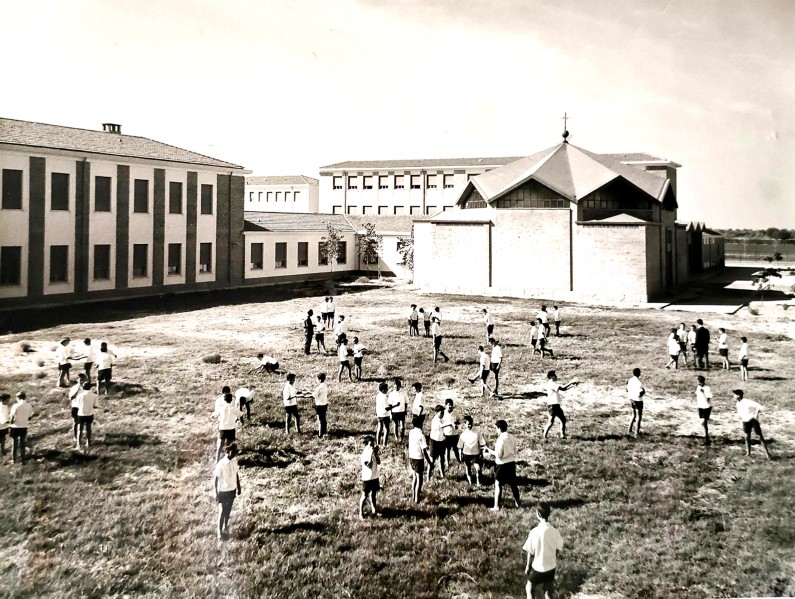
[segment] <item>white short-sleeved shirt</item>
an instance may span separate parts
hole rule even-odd
[[[243,387],[236,390],[235,395],[235,399],[239,402],[241,398],[246,398],[249,402],[254,398],[255,392],[248,388]]]
[[[627,391],[629,399],[633,401],[640,401],[642,398],[644,389],[641,382],[639,378],[633,375],[627,382]]]
[[[342,344],[339,346],[338,353],[338,357],[340,362],[343,362],[348,361],[348,349],[347,344]]]
[[[458,447],[463,450],[463,455],[480,455],[482,448],[486,445],[481,433],[474,430],[465,430],[461,432],[458,444]]]
[[[490,362],[490,358],[488,354],[484,351],[483,352],[479,352],[479,363],[480,367],[487,370]]]
[[[412,408],[412,415],[419,416],[423,411],[424,406],[423,401],[423,392],[417,392],[413,401]]]
[[[324,382],[317,385],[313,392],[314,402],[316,406],[323,406],[327,405],[328,393],[328,385]]]
[[[98,370],[104,370],[112,368],[115,361],[115,356],[110,351],[98,352],[97,363]]]
[[[357,358],[362,358],[363,356],[363,352],[366,348],[361,344],[354,344],[353,347],[354,357]]]
[[[688,344],[692,346],[695,345],[696,339],[696,332],[691,329],[691,330],[687,332],[687,340]]]
[[[431,423],[430,439],[438,442],[444,441],[445,437],[443,432],[443,428],[442,417],[437,413],[432,420]]]
[[[232,430],[236,428],[237,421],[242,415],[235,403],[231,402],[228,403],[224,401],[222,405],[216,408],[213,415],[218,417],[218,430]]]
[[[376,416],[380,418],[389,417],[389,412],[387,409],[387,395],[379,391],[376,396]]]
[[[544,339],[546,338],[546,334],[545,327],[541,325],[538,325],[536,331],[536,335],[538,340]]]
[[[332,301],[325,302],[325,312],[327,313],[331,313],[335,312],[336,307],[333,299]]]
[[[490,312],[486,312],[484,316],[484,322],[486,326],[493,325],[493,321],[492,320]]]
[[[534,557],[531,566],[533,570],[540,573],[547,572],[556,568],[556,551],[563,549],[563,541],[559,532],[546,521],[541,521],[536,527],[532,529],[522,549]]]
[[[296,392],[295,387],[287,381],[283,389],[283,404],[285,407],[297,405]]]
[[[546,387],[547,396],[545,400],[547,405],[556,405],[560,403],[560,391],[561,385],[556,381],[548,380]]]
[[[226,455],[215,465],[214,476],[218,479],[217,488],[218,492],[224,492],[235,491],[237,487],[237,483],[239,468],[236,457],[230,460]]]
[[[409,431],[408,440],[408,457],[411,459],[424,459],[423,450],[428,448],[425,436],[420,428],[414,428]]]
[[[75,401],[79,416],[89,416],[94,415],[98,400],[98,396],[91,390],[84,390],[78,394]]]
[[[718,344],[718,348],[721,349],[728,349],[728,337],[726,333],[722,333],[719,337]]]
[[[28,428],[30,417],[34,414],[31,405],[25,400],[17,401],[17,402],[10,408],[10,417],[13,421],[10,428]]]
[[[410,309],[408,316],[408,319],[414,321],[418,321],[419,319],[419,315],[416,309]]]
[[[388,397],[388,402],[392,407],[392,413],[404,413],[406,409],[407,396],[405,391],[401,388],[400,390],[396,390],[391,391]]]
[[[503,356],[501,347],[499,345],[495,345],[492,349],[490,360],[492,364],[500,364],[502,360]]]
[[[59,344],[56,349],[56,357],[59,366],[65,364],[69,362],[72,354],[71,350],[68,345]]]
[[[375,480],[379,478],[379,469],[377,461],[373,453],[373,447],[369,446],[365,447],[361,456],[362,472],[362,481]]]
[[[456,433],[455,429],[454,416],[452,412],[445,410],[442,417],[442,431],[443,435],[448,436],[455,435]]]
[[[6,404],[0,402],[0,429],[8,429],[10,425],[10,406]]]
[[[681,348],[678,339],[672,332],[669,336],[667,343],[668,351],[669,355],[674,356],[679,355]]]
[[[70,400],[71,406],[73,408],[77,407],[77,397],[82,390],[82,385],[78,382],[69,389],[68,396]]]
[[[548,323],[548,313],[545,311],[540,311],[537,316],[537,317],[543,325]]]
[[[530,328],[529,338],[532,340],[532,339],[536,338],[537,325],[531,325]]]
[[[517,446],[515,437],[506,431],[507,432],[501,432],[495,443],[495,462],[498,464],[503,464],[513,462],[516,460]]]
[[[737,402],[737,409],[738,415],[743,422],[748,422],[758,417],[759,411],[763,410],[763,407],[758,403],[746,398],[744,398]]]
[[[441,326],[439,322],[435,321],[433,321],[431,325],[431,333],[434,337],[442,335]]]
[[[263,355],[263,356],[260,363],[264,366],[267,365],[274,364],[272,365],[278,364],[278,359],[277,361],[274,357],[267,355]]]
[[[738,355],[738,359],[742,360],[743,359],[748,359],[749,354],[748,351],[748,344],[746,343],[742,343],[739,350]]]
[[[95,362],[96,356],[96,350],[92,344],[84,344],[84,348],[85,362],[87,363],[91,363]]]
[[[559,322],[560,322],[561,318],[559,309],[555,309],[557,310],[553,310],[553,317],[554,321]]]
[[[314,333],[317,334],[324,334],[326,329],[326,327],[322,320],[323,319],[319,319],[315,321],[314,329]]]
[[[697,401],[697,408],[702,409],[706,409],[711,407],[711,400],[713,397],[710,387],[706,385],[702,386],[698,385],[695,392]]]
[[[433,319],[434,318],[437,318],[439,321],[440,323],[442,320],[442,316],[440,311],[436,310],[434,310],[431,315]]]
[[[676,335],[677,337],[680,342],[685,343],[687,340],[687,330],[682,327],[681,327],[677,330]]]
[[[342,334],[343,333],[347,333],[348,329],[347,321],[342,321],[338,322],[334,329],[334,333],[338,336]]]

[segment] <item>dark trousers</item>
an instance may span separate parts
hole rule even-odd
[[[319,437],[325,436],[327,432],[327,422],[326,417],[327,409],[327,405],[316,405],[315,408],[319,422]]]
[[[307,356],[311,353],[311,349],[313,338],[313,334],[306,334],[305,336],[305,340],[304,351]]]
[[[26,462],[26,444],[27,428],[10,428],[11,436],[13,441],[12,456],[12,460],[15,461],[19,452],[22,462]]]

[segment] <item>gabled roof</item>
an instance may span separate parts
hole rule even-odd
[[[320,167],[321,174],[330,174],[330,171],[355,170],[388,170],[434,168],[466,168],[479,167],[494,168],[516,161],[519,157],[498,157],[494,158],[462,158],[440,159],[416,159],[394,160],[352,161],[342,162]]]
[[[301,175],[297,175],[293,176],[250,176],[246,177],[246,185],[319,185],[319,181],[313,178]]]
[[[472,178],[463,191],[459,199],[466,197],[472,185],[489,204],[532,178],[575,203],[589,194],[615,179],[624,179],[656,200],[662,201],[669,187],[669,180],[622,163],[606,156],[597,154],[564,142],[553,147]]]
[[[344,215],[319,214],[315,213],[288,213],[266,212],[253,212],[245,211],[244,216],[244,231],[281,232],[323,232],[327,230],[329,224],[340,231],[345,232],[355,233],[356,229],[346,219]]]
[[[648,225],[649,222],[639,218],[624,213],[620,213],[606,218],[586,221],[578,224],[617,224]]]
[[[346,219],[360,232],[364,232],[364,224],[374,224],[376,228],[377,233],[389,232],[396,233],[403,233],[410,235],[415,217],[403,215],[392,216],[390,215],[346,215]]]
[[[143,137],[39,123],[5,118],[0,118],[0,143],[51,149],[66,150],[135,158],[158,160],[232,169],[242,169],[243,167]]]

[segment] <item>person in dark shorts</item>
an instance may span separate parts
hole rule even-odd
[[[640,431],[643,413],[643,398],[646,392],[640,380],[641,372],[640,368],[634,368],[632,377],[628,379],[626,388],[630,402],[632,411],[632,418],[628,428],[628,433],[633,435],[633,428],[637,421],[637,425],[635,429],[635,436],[640,435]]]
[[[498,340],[490,337],[489,342],[492,346],[489,369],[493,372],[495,381],[494,388],[492,395],[499,396],[499,378],[503,356],[501,347]]]
[[[216,461],[220,460],[225,446],[235,441],[236,435],[236,423],[243,416],[237,406],[233,403],[234,397],[230,391],[223,394],[223,401],[217,403],[216,407],[212,415],[218,418],[218,435]]]
[[[424,328],[424,335],[426,338],[430,337],[431,320],[430,313],[425,311],[423,307],[419,309],[419,314],[422,315]]]
[[[387,383],[383,382],[378,385],[378,391],[375,400],[375,408],[377,420],[376,440],[376,444],[381,444],[382,433],[383,435],[383,445],[386,447],[388,443],[391,418],[390,412],[392,407],[388,402],[387,392],[389,391],[389,387]]]
[[[258,353],[256,358],[260,361],[258,365],[250,370],[249,373],[263,373],[276,374],[280,366],[277,359],[269,355],[262,353]]]
[[[728,337],[725,328],[719,328],[719,333],[718,346],[719,354],[721,358],[722,365],[722,369],[730,370],[730,362],[728,357],[729,353]]]
[[[328,387],[326,383],[326,373],[319,373],[317,376],[318,383],[312,393],[318,424],[318,438],[323,438],[327,433],[327,413]]]
[[[106,342],[100,343],[100,350],[97,359],[97,365],[98,369],[97,376],[97,393],[100,394],[104,385],[106,395],[110,392],[112,376],[112,368],[115,362],[115,354],[109,350]]]
[[[468,379],[473,385],[476,379],[480,379],[481,383],[481,398],[488,390],[489,396],[494,396],[494,393],[488,385],[487,382],[491,372],[490,365],[490,355],[486,352],[481,344],[478,348],[478,359],[479,369],[477,374],[473,377]]]
[[[458,447],[460,432],[457,427],[461,423],[456,420],[453,414],[454,406],[454,402],[452,398],[447,398],[444,405],[445,407],[442,419],[442,429],[445,439],[445,463],[448,470],[451,465],[451,451],[459,464],[463,461]]]
[[[409,336],[419,336],[418,324],[419,322],[419,315],[416,304],[411,304],[409,313],[407,318],[409,330]]]
[[[554,321],[555,325],[556,333],[555,332],[556,337],[560,337],[561,314],[558,306],[553,304],[553,310],[552,317]]]
[[[431,333],[433,337],[434,351],[434,364],[436,364],[439,354],[443,357],[445,362],[449,361],[448,356],[441,350],[442,340],[443,339],[441,327],[441,321],[437,318],[432,318]]]
[[[217,535],[219,540],[228,536],[230,516],[235,497],[241,495],[241,489],[237,457],[238,453],[238,446],[233,442],[225,446],[225,456],[219,460],[214,469],[214,485],[216,500],[219,505],[219,513],[217,529]]]
[[[9,413],[10,423],[10,433],[12,440],[12,463],[16,463],[17,455],[19,454],[22,462],[26,462],[26,441],[30,419],[33,415],[33,411],[31,406],[26,400],[26,396],[25,392],[18,392],[16,395],[16,401],[11,408]]]
[[[560,421],[560,438],[566,438],[566,424],[567,420],[563,411],[560,405],[560,392],[566,391],[572,387],[580,384],[576,381],[572,381],[565,385],[560,385],[557,381],[557,373],[553,370],[548,372],[547,377],[548,381],[546,386],[547,396],[545,400],[547,404],[548,415],[548,419],[543,434],[545,440],[556,418]]]
[[[87,376],[83,373],[78,373],[78,382],[69,389],[68,398],[70,401],[71,415],[73,422],[73,438],[75,443],[78,444],[78,432],[79,428],[78,407],[77,396],[82,392],[84,384],[87,382]]]
[[[407,396],[406,392],[402,387],[402,380],[399,378],[394,378],[394,388],[390,393],[388,399],[388,403],[391,407],[391,414],[394,430],[395,440],[402,442],[405,436],[405,426],[407,403]]]
[[[92,429],[98,396],[94,393],[90,382],[85,382],[82,391],[78,393],[76,401],[78,410],[77,415],[79,428],[76,440],[76,446],[77,450],[81,450],[81,441],[84,430],[86,434],[86,449],[90,449],[92,437]]]
[[[744,382],[748,380],[748,371],[749,355],[747,339],[744,335],[741,339],[741,345],[738,354],[738,358],[740,362],[741,378]]]
[[[431,422],[430,438],[429,441],[431,462],[428,469],[428,479],[431,480],[433,473],[433,469],[438,458],[439,466],[440,477],[444,479],[445,473],[445,457],[446,451],[445,438],[443,430],[443,423],[444,407],[437,404],[434,409],[435,414]]]
[[[342,340],[337,349],[339,363],[340,365],[338,375],[338,382],[342,382],[343,371],[347,369],[350,382],[354,380],[349,359],[349,352],[347,344],[347,339],[342,339]]]
[[[537,350],[538,326],[535,320],[531,320],[530,324],[529,339],[532,347],[531,356],[534,356]],[[543,352],[542,355],[543,358]]]
[[[503,487],[508,486],[512,489],[515,507],[520,507],[520,494],[516,479],[516,465],[517,445],[515,437],[508,432],[508,426],[505,420],[499,419],[495,424],[498,434],[494,451],[484,446],[484,451],[491,454],[495,457],[495,482],[494,505],[491,510],[498,511]]]
[[[368,498],[370,503],[373,515],[378,515],[377,504],[377,494],[380,489],[379,472],[380,458],[378,454],[378,447],[374,445],[374,441],[372,436],[368,436],[363,440],[364,448],[360,460],[362,468],[361,481],[362,479],[362,492],[359,503],[359,515],[360,519],[364,519],[364,505]]]
[[[294,418],[296,431],[299,435],[301,433],[300,422],[300,416],[297,401],[298,398],[304,396],[298,392],[294,386],[296,375],[292,373],[287,373],[286,382],[282,392],[285,415],[285,434],[289,435],[290,429],[290,423]]]
[[[85,359],[84,366],[84,371],[87,377],[87,381],[91,383],[91,374],[96,358],[96,351],[90,338],[85,338],[83,342],[84,346],[83,354],[78,359]]]
[[[357,382],[361,381],[362,375],[363,356],[367,348],[361,344],[358,337],[354,337],[353,342],[354,375]]]
[[[458,443],[458,447],[461,452],[466,471],[467,482],[472,486],[474,480],[476,485],[480,487],[480,473],[482,469],[482,456],[483,450],[486,446],[485,441],[481,433],[473,430],[473,418],[469,415],[464,416],[465,430],[461,433]]]
[[[705,445],[711,444],[709,433],[708,425],[712,410],[711,401],[713,396],[710,387],[706,385],[704,376],[699,375],[697,378],[697,386],[695,391],[697,402],[698,415],[705,433]]]
[[[483,315],[484,323],[486,330],[486,338],[487,342],[493,335],[494,329],[494,325],[493,320],[489,311],[485,308],[481,310]]]
[[[328,354],[325,344],[325,335],[326,325],[320,316],[316,316],[316,322],[314,328],[315,336],[315,340],[318,353],[320,353],[321,346],[324,352],[324,353]]]
[[[65,337],[59,343],[55,351],[59,374],[58,383],[58,387],[67,387],[72,383],[69,375],[72,365],[70,360],[74,359],[72,353],[71,349],[69,346],[71,338]]]
[[[535,589],[540,588],[544,591],[546,597],[550,599],[554,596],[557,553],[563,548],[563,541],[558,531],[548,522],[552,510],[547,502],[541,502],[537,505],[536,512],[539,524],[531,530],[522,549],[527,553],[525,572],[527,576],[526,593],[528,599],[532,599]]]
[[[751,433],[754,432],[758,435],[765,454],[767,459],[771,459],[761,428],[758,418],[760,413],[764,408],[758,403],[748,399],[744,398],[744,391],[736,388],[733,392],[737,407],[737,412],[743,424],[743,429],[745,434],[746,456],[750,458],[751,452]]]
[[[419,504],[424,475],[424,466],[426,461],[430,470],[433,466],[431,458],[428,452],[426,439],[422,431],[422,419],[414,417],[412,421],[413,427],[410,431],[408,437],[408,456],[413,475],[412,492],[412,499]]]
[[[251,424],[251,404],[253,404],[255,392],[246,385],[237,389],[234,395],[240,412],[242,415],[245,410],[245,417]],[[243,420],[243,416],[241,415],[241,424]]]
[[[314,327],[313,310],[307,310],[307,318],[303,321],[304,333],[304,351],[305,355],[310,355],[311,351],[312,342],[314,338]]]

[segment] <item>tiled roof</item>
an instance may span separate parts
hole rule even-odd
[[[404,169],[443,168],[494,167],[505,165],[518,159],[518,157],[498,157],[494,158],[464,158],[397,160],[351,161],[337,163],[321,167],[321,175],[326,171],[355,170],[381,170]]]
[[[126,157],[176,162],[233,169],[242,169],[243,167],[146,138],[123,134],[83,129],[4,118],[0,118],[0,143],[101,154]]]
[[[250,176],[246,177],[246,185],[318,185],[319,181],[313,178],[301,175],[297,175],[293,176]]]
[[[308,213],[246,212],[244,214],[244,231],[295,232],[321,232],[326,231],[329,224],[341,231],[355,233],[356,229],[346,219],[344,215],[339,215]]]
[[[408,216],[366,215],[346,215],[347,220],[359,231],[363,231],[364,224],[374,224],[376,227],[376,232],[396,232],[405,233],[408,235],[412,232],[413,222],[416,217]]]
[[[679,167],[680,165],[664,158],[656,157],[647,153],[609,153],[607,154],[602,154],[604,157],[621,162],[627,163],[638,162],[646,162],[667,163]]]

